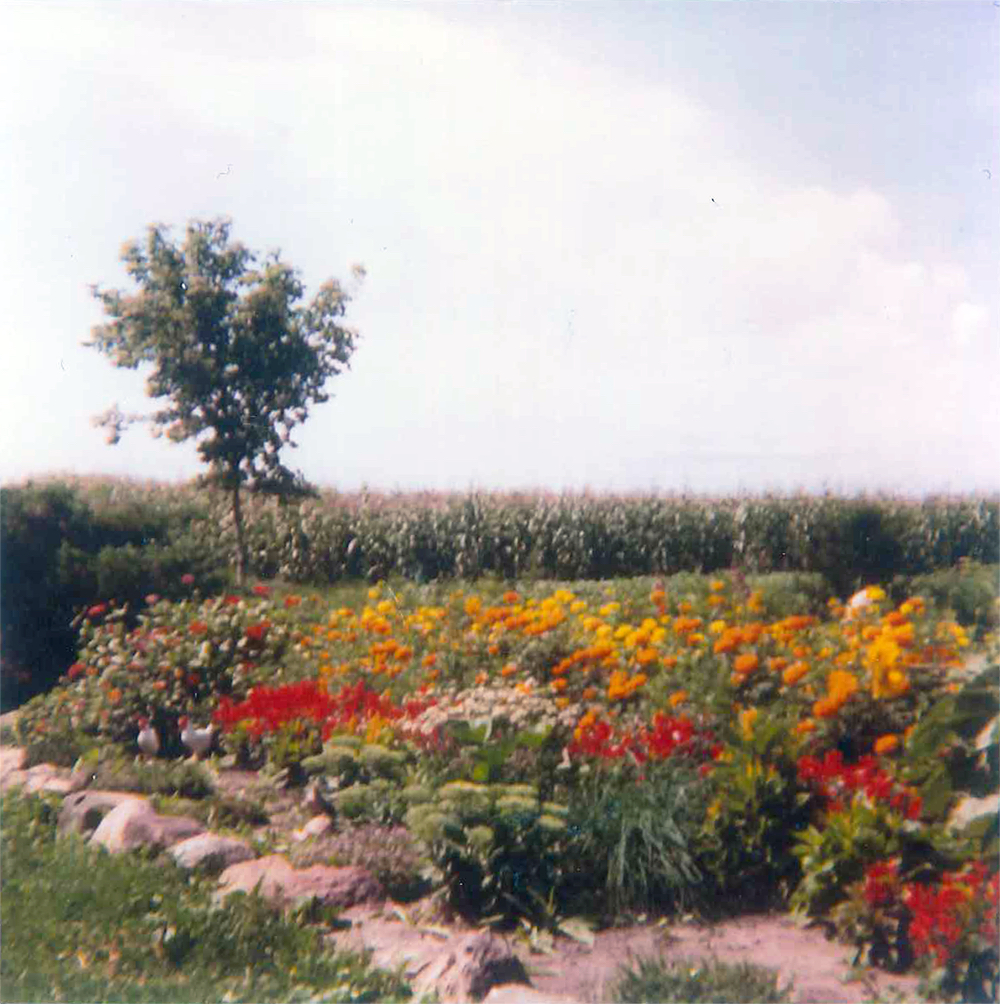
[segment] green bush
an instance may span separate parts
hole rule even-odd
[[[217,553],[190,537],[181,538],[199,504],[183,494],[176,500],[167,491],[136,497],[113,486],[93,505],[78,486],[56,482],[36,486],[30,482],[24,486],[0,488],[0,550],[4,556],[0,572],[0,634],[4,643],[0,663],[0,701],[6,711],[49,687],[74,659],[73,617],[81,608],[112,599],[136,611],[149,593],[177,597],[191,592],[181,576],[192,574],[203,589],[218,589],[224,580]]]
[[[432,791],[417,786],[407,792],[412,804],[405,817],[406,826],[422,841],[443,882],[443,889],[448,906],[465,918],[498,923],[508,928],[522,921],[540,929],[550,929],[556,924],[556,899],[564,866],[567,862],[565,805],[541,800],[536,786],[524,784],[479,783],[455,780]]]
[[[939,569],[930,573],[898,580],[892,584],[892,596],[920,595],[940,611],[950,611],[962,626],[975,628],[979,635],[988,630],[996,630],[1000,623],[1000,566],[964,561],[952,568]]]

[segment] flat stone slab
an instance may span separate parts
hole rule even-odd
[[[251,892],[258,887],[262,896],[285,904],[305,897],[314,896],[327,905],[341,908],[384,899],[384,891],[380,883],[365,869],[353,866],[340,868],[318,865],[303,869],[295,869],[282,854],[273,854],[227,867],[219,878],[219,896],[224,896],[237,891]]]

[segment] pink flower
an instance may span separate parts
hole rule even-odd
[[[195,576],[190,573],[185,573],[181,578],[181,584],[188,586],[195,584]]]

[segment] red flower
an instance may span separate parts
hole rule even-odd
[[[87,666],[81,662],[76,662],[70,666],[66,674],[69,680],[74,680],[85,673]]]
[[[885,904],[893,898],[898,879],[897,866],[895,862],[876,862],[868,867],[865,874],[863,895],[866,901],[870,906],[877,907]]]
[[[264,620],[256,624],[248,626],[245,633],[248,639],[257,644],[263,644],[266,638],[267,633],[271,625],[269,621]]]
[[[102,603],[90,607],[87,611],[87,616],[91,618],[101,617],[107,610],[107,604]]]
[[[238,605],[240,601],[239,597],[232,595],[227,595],[223,600],[223,606],[229,606]]]
[[[208,625],[202,621],[193,621],[189,626],[189,633],[193,635],[200,635],[206,633],[208,629]]]
[[[266,597],[270,595],[270,589],[266,585],[258,584],[253,587],[253,593],[258,596],[262,597]]]

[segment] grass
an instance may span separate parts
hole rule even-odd
[[[672,1004],[699,1004],[724,1001],[728,1004],[784,1004],[791,1001],[791,986],[779,987],[777,972],[749,963],[732,964],[715,960],[679,960],[669,961],[653,958],[640,958],[630,965],[622,967],[622,975],[613,990],[612,1000],[618,1002]]]
[[[331,952],[323,946],[320,932],[294,916],[282,915],[257,895],[236,894],[220,905],[212,903],[212,885],[181,871],[168,860],[139,855],[114,857],[76,837],[56,837],[56,802],[15,792],[5,795],[0,830],[3,864],[0,893],[4,952],[0,956],[0,1001],[182,1001],[186,1002],[327,1000],[345,1001],[408,1000],[412,993],[402,977],[372,968],[361,955]]]

